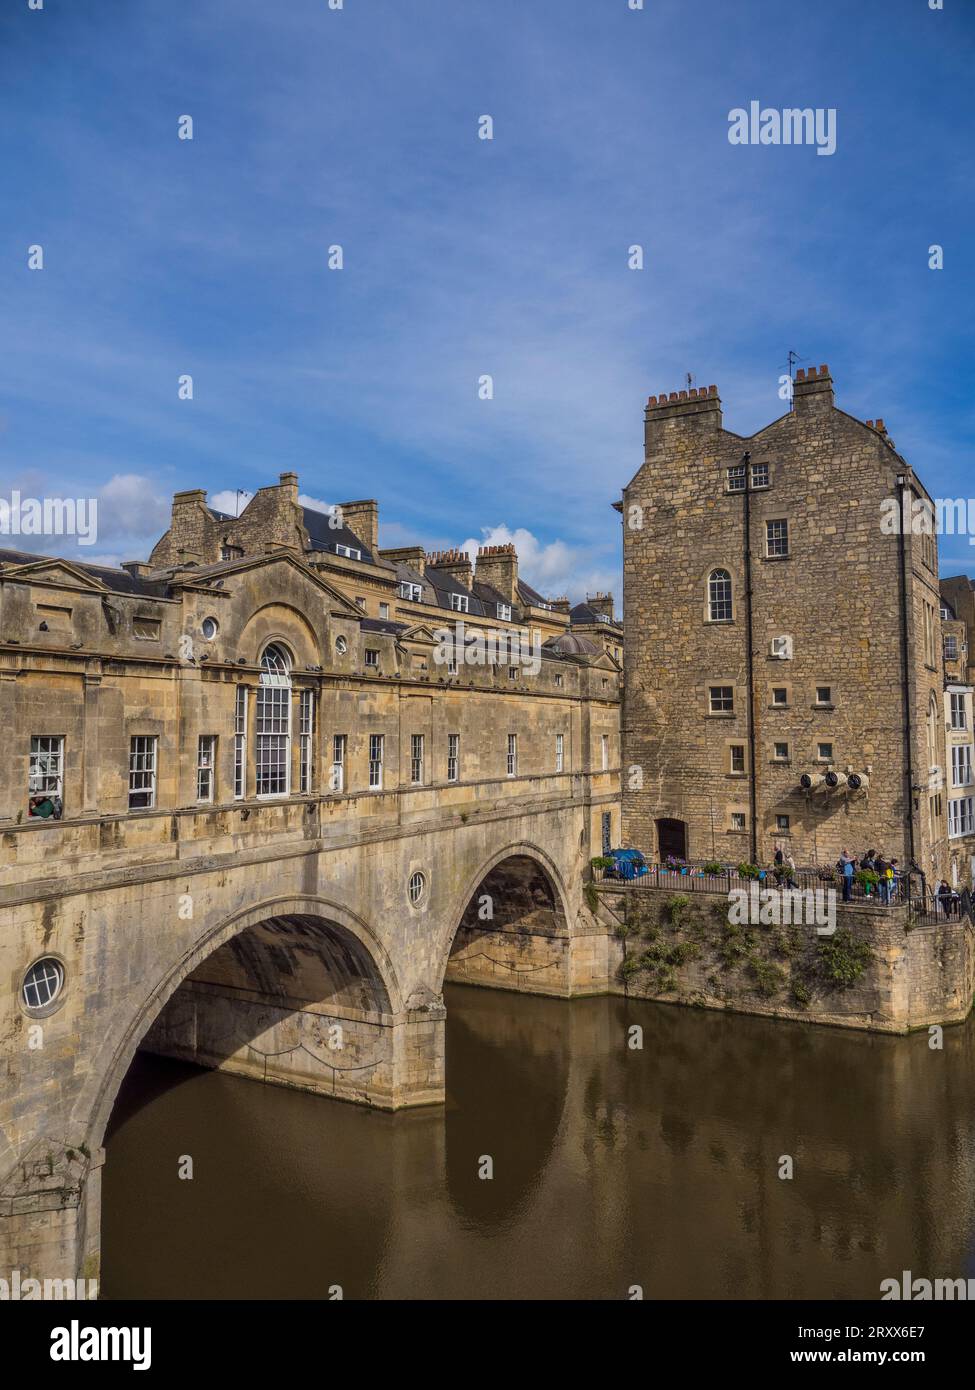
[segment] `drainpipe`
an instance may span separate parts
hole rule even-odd
[[[907,531],[903,521],[910,513],[906,510],[907,480],[906,474],[898,474],[896,480],[899,491],[900,517],[900,552],[899,556],[902,676],[902,694],[904,706],[904,722],[906,746],[907,822],[910,864],[916,864],[916,843],[914,809],[915,783],[913,740],[914,734],[910,676],[907,559],[906,553]]]
[[[752,569],[751,558],[751,509],[750,452],[746,451],[742,457],[745,473],[745,484],[743,517],[744,537],[744,564],[746,619],[746,655],[748,696],[747,711],[749,762],[751,863],[758,863],[757,802],[757,774],[755,701],[757,697],[754,686],[753,613]]]

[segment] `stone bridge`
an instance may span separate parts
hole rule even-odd
[[[464,811],[436,805],[406,815],[396,794],[369,797],[367,814],[344,813],[326,799],[105,817],[71,824],[18,826],[3,833],[4,886],[0,891],[0,1048],[4,1078],[0,1107],[0,1268],[42,1278],[98,1275],[102,1142],[119,1088],[139,1048],[387,1110],[444,1101],[444,980],[564,997],[609,989],[613,943],[588,910],[581,887],[603,801],[583,775],[529,781],[517,799],[485,784]],[[40,956],[59,962],[69,984],[47,1008],[24,1009],[21,991],[25,967]]]

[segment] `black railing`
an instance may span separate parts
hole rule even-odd
[[[759,889],[771,888],[810,891],[834,889],[840,902],[883,907],[916,903],[920,914],[945,919],[947,914],[943,906],[931,901],[931,895],[924,892],[920,876],[914,873],[896,873],[893,879],[883,878],[876,882],[855,871],[853,880],[845,880],[838,869],[828,866],[803,866],[792,870],[782,866],[763,867],[747,870],[736,865],[722,865],[718,870],[713,863],[647,864],[645,872],[635,873],[633,877],[619,877],[619,866],[592,866],[593,879],[622,889],[667,888],[676,893],[727,893],[749,887],[754,882]],[[960,901],[955,909],[960,914]]]

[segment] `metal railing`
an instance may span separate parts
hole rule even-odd
[[[855,871],[853,881],[846,881],[837,869],[823,865],[798,867],[793,871],[783,866],[758,867],[753,873],[740,872],[737,865],[722,865],[720,871],[714,871],[713,861],[672,865],[647,863],[648,872],[629,878],[619,878],[611,868],[592,866],[593,879],[627,891],[643,888],[665,888],[677,893],[727,893],[749,887],[754,882],[761,888],[796,889],[801,891],[835,889],[839,900],[856,904],[882,907],[916,904],[918,912],[945,920],[947,915],[942,904],[931,901],[932,895],[923,891],[920,876],[913,872],[895,874],[894,878],[874,883],[863,878]]]

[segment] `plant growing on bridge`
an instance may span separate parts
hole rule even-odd
[[[748,961],[748,970],[755,983],[755,991],[762,997],[768,998],[777,993],[784,983],[784,976],[781,970],[770,961],[752,958]]]
[[[823,939],[818,945],[818,969],[823,978],[833,985],[850,985],[858,980],[872,957],[872,953],[867,942],[854,936],[848,929],[839,929],[833,936]]]
[[[611,858],[604,856],[597,856],[592,858],[590,862],[593,870],[604,870],[612,866],[613,862]]]
[[[745,879],[759,879],[760,871],[757,865],[747,862],[742,862],[737,865],[737,872],[740,878]]]
[[[702,874],[712,876],[723,876],[726,872],[725,867],[720,863],[716,861],[708,861],[702,865]]]
[[[690,905],[690,898],[683,894],[676,894],[669,898],[666,904],[666,909],[669,921],[675,930],[679,929],[683,918],[683,914]]]

